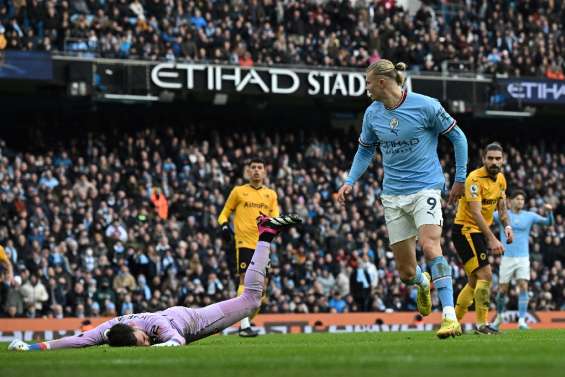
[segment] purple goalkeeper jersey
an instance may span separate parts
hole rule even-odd
[[[75,336],[72,336],[51,342],[52,348],[78,348],[106,344],[107,340],[105,333],[115,324],[122,323],[134,326],[139,328],[146,332],[154,344],[167,342],[172,340],[184,346],[188,341],[200,338],[200,332],[210,324],[224,316],[219,308],[215,306],[208,307],[201,309],[192,309],[181,306],[175,306],[162,311],[151,313],[143,313],[126,315],[114,318],[99,325],[95,328],[84,332]]]

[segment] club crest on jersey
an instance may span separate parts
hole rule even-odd
[[[398,136],[398,126],[399,122],[397,118],[395,117],[393,117],[390,121],[389,125],[390,127],[391,132],[397,136]]]

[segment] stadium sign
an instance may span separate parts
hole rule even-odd
[[[565,82],[561,81],[543,80],[505,80],[498,80],[506,95],[513,99],[526,103],[537,104],[565,104]]]
[[[237,92],[247,94],[277,94],[281,95],[330,96],[339,96],[358,97],[365,94],[365,78],[363,72],[322,70],[309,70],[278,68],[245,68],[236,66],[209,65],[185,63],[162,63],[154,66],[151,71],[151,81],[154,86],[161,89],[225,92]]]

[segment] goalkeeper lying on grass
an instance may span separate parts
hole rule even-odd
[[[127,346],[180,346],[219,332],[255,312],[261,304],[262,291],[270,252],[270,242],[280,231],[302,222],[300,218],[294,215],[288,215],[271,218],[263,215],[258,218],[259,241],[256,246],[252,260],[246,272],[244,282],[245,290],[242,296],[197,309],[177,306],[155,313],[144,313],[128,315],[114,318],[103,323],[93,329],[77,335],[66,337],[56,340],[32,344],[28,344],[18,339],[13,340],[9,346],[9,350],[22,351],[49,350],[67,348],[79,348],[107,344],[118,347]]]

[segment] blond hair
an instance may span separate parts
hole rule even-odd
[[[390,60],[382,59],[372,64],[367,68],[367,74],[371,73],[375,75],[380,75],[388,77],[396,81],[399,86],[403,86],[405,80],[405,76],[402,72],[406,71],[407,67],[405,63],[401,62],[394,64]]]

